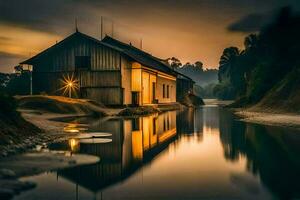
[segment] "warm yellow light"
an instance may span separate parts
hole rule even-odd
[[[70,98],[71,98],[72,92],[76,92],[77,89],[79,89],[78,80],[76,80],[73,74],[70,77],[68,73],[67,77],[66,78],[65,75],[62,80],[63,86],[63,87],[59,89],[64,91],[63,92],[64,95],[68,93]]]
[[[64,132],[75,133],[79,133],[79,130],[75,128],[64,128]]]
[[[79,144],[78,140],[74,139],[70,139],[69,141],[69,145],[71,149],[72,152],[74,152],[79,149]]]
[[[132,86],[131,90],[133,91],[140,92],[142,89],[141,85],[142,83],[141,77],[142,75],[142,70],[140,69],[132,69],[132,76],[131,80],[132,80],[131,88]]]
[[[142,131],[132,131],[132,154],[134,159],[141,160],[143,157],[143,136]]]

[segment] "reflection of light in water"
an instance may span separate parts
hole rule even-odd
[[[139,160],[143,158],[143,153],[155,147],[156,145],[167,141],[176,135],[176,112],[169,113],[165,113],[160,115],[154,115],[142,117],[138,120],[133,121],[132,126],[131,138],[132,146],[132,154],[134,158]]]
[[[79,144],[78,140],[74,139],[70,139],[69,141],[69,145],[71,149],[72,152],[74,152],[78,150],[79,148]]]
[[[132,131],[132,150],[133,158],[138,159],[142,159],[143,157],[143,149],[142,132],[140,131]]]
[[[176,128],[174,128],[172,129],[167,131],[163,133],[159,136],[159,142],[163,142],[167,140],[176,135]]]
[[[89,129],[85,128],[80,126],[85,126],[82,124],[69,124],[65,127],[64,128],[64,132],[73,133],[79,133],[81,131],[85,131]]]
[[[150,133],[152,126],[149,125],[151,125],[149,121],[150,121],[150,117],[145,117],[142,119],[143,125],[143,146],[144,150],[145,150],[149,149],[150,145],[150,143],[149,139]]]
[[[208,134],[219,134],[219,129],[211,127],[211,126],[204,125],[203,128],[203,133]]]
[[[64,132],[75,133],[79,133],[79,130],[74,128],[64,128]]]

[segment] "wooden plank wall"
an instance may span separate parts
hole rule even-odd
[[[176,102],[176,82],[177,81],[168,79],[158,76],[157,79],[156,95],[156,99],[157,97],[159,103],[165,103]],[[163,97],[163,85],[165,85],[165,88],[167,88],[167,84],[169,87],[169,98],[165,97]],[[165,89],[165,93],[167,90],[167,89]]]
[[[77,95],[74,94],[74,97],[85,98],[89,98],[94,100],[99,101],[105,104],[122,104],[123,96],[123,90],[120,86],[121,78],[119,71],[113,71],[93,72],[87,71],[85,72],[76,72],[78,73],[70,72],[64,72],[42,73],[33,73],[33,84],[34,94],[45,93],[51,95],[63,95],[63,90],[61,89],[64,85],[63,81],[63,77],[70,77],[73,75],[74,79],[78,81],[78,86],[82,89],[77,91]]]
[[[103,104],[110,105],[119,105],[123,104],[123,89],[118,87],[112,88],[114,87],[109,87],[107,88],[84,88],[82,89],[82,93],[86,95],[86,98],[92,99],[96,101],[102,102]]]
[[[38,63],[34,65],[34,71],[39,72],[55,72],[68,71],[75,70],[75,56],[91,56],[91,71],[106,70],[120,70],[120,62],[121,56],[119,52],[103,45],[98,45],[100,44],[84,39],[75,41],[71,41],[60,48],[54,52],[47,54],[47,56],[42,57]]]
[[[121,85],[121,73],[118,71],[98,71],[94,72],[90,71],[82,71],[78,73],[77,73],[78,78],[80,81],[80,86],[83,87],[116,87]]]
[[[132,82],[131,77],[131,63],[129,60],[122,56],[121,61],[121,75],[122,87],[124,90],[124,101],[123,103],[127,105],[132,103],[132,95],[131,90],[132,92],[132,85],[131,87]]]
[[[117,51],[95,42],[82,38],[82,39],[70,41],[66,43],[56,51],[47,54],[40,59],[39,62],[34,65],[33,78],[33,85],[35,94],[43,93],[55,95],[62,95],[62,90],[59,89],[63,87],[62,78],[73,75],[78,81],[81,89],[78,93],[78,97],[92,99],[107,104],[123,104],[123,95],[121,71],[121,54]],[[91,68],[83,71],[82,70],[78,71],[75,70],[75,56],[91,56]]]

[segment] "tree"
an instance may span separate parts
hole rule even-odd
[[[23,66],[22,65],[18,65],[14,67],[15,73],[20,74],[23,72]]]
[[[250,35],[246,37],[244,41],[245,51],[249,51],[250,50],[255,49],[257,48],[259,39],[257,34],[250,34]]]
[[[240,52],[238,48],[236,47],[231,47],[224,49],[223,53],[220,59],[219,65],[221,66],[219,67],[226,65],[231,65],[236,59],[240,54]]]
[[[236,47],[231,47],[224,49],[222,56],[220,57],[219,66],[219,71],[218,78],[221,83],[224,80],[229,78],[232,71],[232,67],[235,63],[237,59],[237,58],[240,54],[240,52],[238,48]]]
[[[197,61],[194,63],[194,67],[200,70],[201,71],[203,71],[203,63],[201,61]]]
[[[178,68],[182,66],[182,64],[179,59],[175,58],[177,57],[171,57],[173,58],[168,58],[167,60],[170,66],[174,69]]]

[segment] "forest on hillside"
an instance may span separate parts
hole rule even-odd
[[[197,95],[203,98],[214,98],[213,90],[215,86],[218,82],[218,70],[216,69],[210,69],[208,68],[204,69],[202,61],[198,61],[193,64],[189,62],[185,63],[187,64],[182,64],[180,60],[174,57],[167,59],[168,64],[176,71],[181,73],[189,77],[195,81],[194,91],[196,95]]]
[[[296,103],[300,101],[300,58],[299,54],[300,50],[300,17],[297,13],[293,13],[290,7],[283,7],[274,22],[261,29],[259,33],[255,34],[251,34],[244,39],[244,49],[239,49],[236,47],[229,47],[224,50],[220,59],[218,77],[219,82],[214,89],[214,94],[221,99],[237,99],[236,104],[240,106],[257,104],[258,103],[274,107],[279,106],[283,108],[297,109],[293,111],[300,111],[300,106]]]

